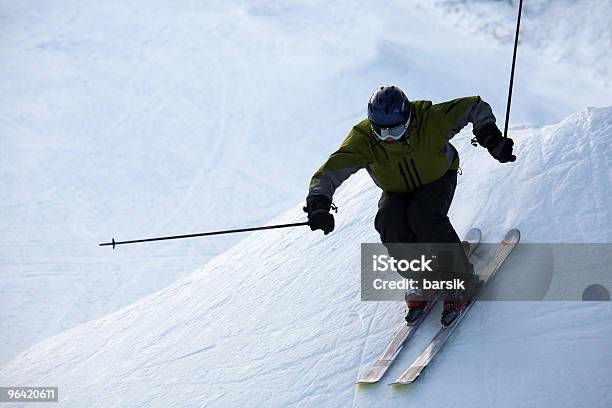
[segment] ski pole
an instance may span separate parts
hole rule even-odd
[[[504,138],[507,138],[509,119],[512,94],[514,75],[516,59],[519,35],[521,15],[523,0],[519,0],[519,6],[515,38],[511,71],[507,105],[505,122],[504,133]]]
[[[98,246],[110,246],[114,249],[116,245],[147,242],[177,239],[181,239],[205,236],[217,235],[264,230],[294,227],[309,225],[307,221],[304,222],[294,223],[273,225],[248,228],[236,229],[199,233],[182,235],[158,237],[123,241],[116,241],[113,237],[111,241],[112,242],[102,243]]]

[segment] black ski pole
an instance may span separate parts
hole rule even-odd
[[[523,0],[519,0],[519,6],[516,29],[514,46],[512,63],[510,80],[508,97],[506,114],[504,132],[504,138],[507,138],[509,119],[511,103],[514,75],[516,59],[521,18],[521,15]]]
[[[183,235],[169,236],[124,241],[117,241],[113,238],[111,242],[103,243],[99,244],[99,246],[110,246],[114,249],[116,245],[147,242],[166,240],[191,238],[196,237],[216,235],[246,232],[293,227],[304,226],[308,225],[308,221],[296,223],[284,224],[247,228],[217,231],[200,233]]]

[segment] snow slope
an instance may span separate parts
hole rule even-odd
[[[522,47],[538,50],[542,58],[557,63],[568,64],[595,77],[600,78],[607,88],[612,86],[611,70],[612,62],[612,26],[609,22],[612,11],[612,2],[596,0],[529,0],[523,2],[520,43]],[[519,0],[432,0],[432,3],[442,9],[444,18],[454,22],[464,29],[474,33],[485,35],[494,40],[510,46],[514,41]]]
[[[340,208],[337,229],[327,237],[302,228],[253,234],[199,270],[165,289],[105,317],[80,326],[42,342],[17,357],[0,371],[0,383],[59,385],[62,406],[364,406],[492,407],[541,406],[578,406],[601,407],[612,405],[612,351],[609,346],[612,335],[612,308],[608,302],[490,302],[477,304],[436,361],[414,387],[394,388],[384,385],[361,388],[354,385],[360,370],[376,356],[401,320],[401,306],[393,302],[360,302],[359,297],[359,252],[361,243],[377,241],[372,222],[379,193],[364,173],[358,175],[341,188],[335,199]],[[524,242],[612,242],[609,203],[612,199],[612,171],[608,162],[612,149],[608,142],[612,129],[612,107],[583,109],[554,125],[512,131],[516,141],[518,162],[500,166],[482,149],[469,146],[469,131],[456,136],[464,171],[450,215],[461,233],[474,224],[483,227],[486,240],[495,241],[507,227],[516,226],[522,230]],[[436,329],[438,316],[434,313],[389,373],[389,379],[399,374]],[[299,204],[270,222],[292,222],[303,218]],[[520,246],[508,261],[507,273],[524,263]]]
[[[439,10],[427,2],[408,6],[397,0],[386,5],[348,2],[206,2],[120,1],[0,1],[0,172],[3,178],[0,202],[0,363],[6,362],[31,345],[50,336],[113,311],[166,286],[189,273],[240,240],[241,236],[150,244],[114,252],[96,247],[100,241],[186,233],[254,225],[264,222],[303,198],[309,177],[355,121],[364,115],[364,102],[374,88],[384,82],[402,85],[411,98],[439,101],[477,93],[492,103],[498,116],[503,116],[510,49],[440,19]],[[512,123],[547,124],[585,106],[606,106],[612,102],[603,76],[551,61],[526,47],[520,51]],[[386,25],[398,28],[392,32],[380,29]]]

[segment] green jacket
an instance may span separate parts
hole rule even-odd
[[[365,119],[354,126],[337,151],[332,154],[313,176],[310,183],[309,196],[323,195],[331,199],[336,189],[351,175],[360,169],[365,168],[377,186],[386,192],[406,193],[441,178],[449,170],[459,168],[459,159],[457,151],[449,142],[468,122],[472,122],[474,131],[489,123],[495,122],[495,118],[489,105],[478,96],[471,96],[433,105],[430,101],[411,101],[411,117],[407,135],[403,140],[393,143],[382,142],[373,135],[369,121]]]

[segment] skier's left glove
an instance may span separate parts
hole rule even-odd
[[[474,132],[476,141],[482,146],[486,148],[493,157],[501,163],[512,162],[516,161],[516,157],[513,153],[513,147],[514,143],[512,139],[503,137],[501,132],[495,123],[489,123]]]
[[[307,197],[307,204],[303,209],[308,215],[308,219],[309,225],[312,231],[318,230],[322,230],[326,235],[333,231],[335,224],[333,215],[329,212],[332,206],[335,208],[330,199],[322,195],[315,195]]]

